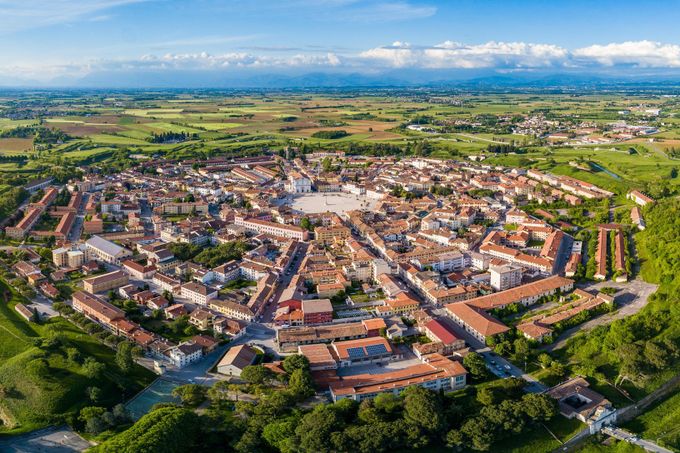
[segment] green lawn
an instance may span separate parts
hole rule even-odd
[[[633,445],[623,441],[618,441],[608,437],[604,442],[600,443],[598,438],[592,437],[586,444],[579,446],[579,452],[584,453],[642,453],[646,451],[640,447]]]
[[[547,453],[559,448],[561,444],[548,432],[547,428],[563,443],[587,426],[575,419],[567,419],[559,415],[544,425],[537,426],[519,435],[505,440],[502,445],[498,445],[494,447],[494,451],[513,453]]]
[[[88,387],[99,387],[103,395],[97,405],[110,406],[129,398],[151,382],[154,377],[153,373],[137,365],[129,374],[123,373],[115,362],[115,353],[92,336],[87,334],[63,318],[54,318],[41,325],[27,323],[14,311],[14,306],[22,300],[21,296],[0,281],[0,387],[5,394],[0,400],[0,435],[23,433],[55,423],[68,422],[81,407],[94,404],[86,398],[85,391]],[[90,356],[105,366],[101,376],[91,378],[85,375],[81,361]],[[81,360],[76,362],[69,360],[66,352],[70,347],[79,351]],[[41,340],[50,338],[57,339],[52,345]]]

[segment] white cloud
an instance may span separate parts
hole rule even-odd
[[[281,68],[314,67],[321,66],[334,67],[342,64],[342,59],[333,53],[322,55],[298,54],[287,56],[256,55],[246,52],[233,52],[215,55],[204,52],[199,53],[188,53],[178,54],[170,53],[160,56],[151,54],[145,55],[136,60],[97,62],[91,64],[92,68],[103,70],[132,70],[136,69],[155,70],[171,69],[182,70],[209,70],[229,68]]]
[[[460,69],[494,68],[507,69],[560,68],[630,66],[645,68],[680,68],[680,45],[646,41],[632,41],[602,45],[598,44],[576,49],[572,51],[558,45],[517,42],[497,42],[493,41],[481,44],[468,45],[452,41],[446,41],[429,47],[415,46],[401,42],[396,42],[391,45],[373,48],[360,53],[360,58],[388,67],[401,68]]]
[[[59,76],[78,76],[105,71],[128,71],[135,72],[172,70],[193,71],[217,71],[231,69],[265,69],[270,72],[307,69],[340,71],[345,70],[368,73],[394,68],[431,69],[484,69],[500,71],[553,70],[595,70],[621,67],[633,70],[641,68],[680,68],[680,45],[643,41],[593,45],[573,50],[551,44],[515,42],[492,42],[470,45],[448,40],[432,46],[418,46],[407,42],[397,41],[389,45],[372,48],[362,52],[323,50],[313,50],[297,47],[255,48],[216,53],[198,52],[169,52],[164,54],[150,53],[139,58],[99,60],[64,63],[57,60],[53,62],[37,62],[25,65],[9,62],[0,62],[0,76],[49,80]],[[210,36],[201,38],[165,42],[162,48],[204,44],[236,42],[249,37]]]
[[[569,55],[567,50],[558,46],[546,44],[536,44],[517,42],[489,42],[477,45],[467,45],[451,41],[447,41],[430,47],[414,47],[407,43],[396,42],[391,45],[370,49],[361,53],[361,57],[370,60],[378,60],[391,67],[449,68],[471,69],[476,68],[530,68],[558,66],[564,64]]]
[[[641,41],[630,41],[619,43],[612,43],[604,45],[593,45],[574,50],[572,55],[576,58],[586,62],[595,63],[605,66],[626,65],[631,65],[639,67],[656,68],[673,68],[680,67],[680,46],[675,44],[666,44],[645,40]]]
[[[418,65],[420,59],[418,54],[422,52],[412,48],[410,44],[406,42],[401,42],[397,41],[390,46],[386,46],[370,49],[360,53],[360,57],[370,60],[376,60],[381,61],[389,66],[400,68],[414,66]]]
[[[257,55],[246,52],[232,52],[214,55],[206,52],[197,53],[168,53],[163,55],[147,54],[136,59],[122,60],[103,60],[86,62],[81,64],[76,63],[62,64],[24,64],[0,65],[0,77],[16,77],[31,80],[48,81],[61,76],[79,77],[92,73],[103,72],[170,71],[174,70],[189,71],[211,71],[233,69],[268,69],[325,68],[334,68],[343,66],[346,62],[344,58],[332,52],[324,54],[308,54],[300,53],[288,55]]]
[[[0,33],[5,34],[22,30],[44,26],[64,23],[88,17],[100,12],[117,7],[135,3],[140,3],[149,0],[0,0]],[[92,18],[94,19],[106,17],[100,14]]]

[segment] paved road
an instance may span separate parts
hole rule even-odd
[[[495,375],[501,378],[518,377],[523,379],[527,382],[526,391],[534,393],[539,393],[544,391],[548,388],[535,378],[522,370],[506,359],[493,352],[490,348],[483,343],[472,336],[462,328],[445,315],[445,308],[433,310],[433,312],[441,316],[437,319],[454,331],[456,335],[465,340],[468,345],[478,353],[482,355],[486,361],[488,369]]]
[[[82,234],[85,215],[85,207],[89,199],[90,195],[89,193],[83,193],[83,198],[79,207],[77,211],[73,226],[69,232],[67,239],[72,242],[76,242],[80,240]]]
[[[481,349],[477,349],[476,352],[482,355],[487,362],[487,367],[496,375],[503,378],[513,377],[517,377],[521,378],[527,382],[527,386],[523,389],[528,392],[533,393],[541,393],[549,388],[543,384],[534,377],[524,371],[506,359],[492,352],[489,346]]]
[[[618,308],[615,312],[603,314],[586,322],[565,331],[551,344],[542,346],[541,349],[548,351],[552,351],[564,347],[568,339],[580,332],[585,332],[591,330],[600,325],[608,324],[616,320],[628,317],[642,310],[646,305],[650,295],[656,291],[657,285],[648,283],[637,277],[636,279],[629,282],[618,283],[610,281],[600,282],[594,284],[582,285],[578,286],[590,292],[606,287],[617,288],[616,301]]]
[[[602,431],[603,433],[615,438],[640,447],[648,451],[659,453],[673,453],[672,450],[666,449],[651,441],[639,438],[639,437],[625,430],[615,427],[605,427]]]
[[[295,256],[296,258],[290,269],[281,276],[281,281],[277,283],[277,287],[273,295],[272,302],[267,305],[262,315],[261,321],[266,324],[272,323],[275,314],[283,292],[288,286],[293,277],[296,275],[305,255],[306,255],[309,244],[305,242],[300,242],[299,245],[298,251]]]
[[[7,453],[35,453],[39,452],[60,453],[80,452],[90,447],[92,445],[69,428],[70,427],[63,426],[61,427],[52,427],[34,431],[25,435],[0,439],[0,451]]]

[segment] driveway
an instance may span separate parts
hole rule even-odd
[[[31,299],[32,304],[31,307],[35,306],[38,311],[41,315],[49,318],[59,316],[59,314],[52,306],[53,302],[42,294],[36,290],[36,295]]]

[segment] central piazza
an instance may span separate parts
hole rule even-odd
[[[329,211],[339,214],[355,210],[371,210],[375,207],[379,200],[363,195],[358,195],[347,193],[340,192],[336,193],[324,193],[292,194],[285,198],[284,203],[290,206],[292,209],[301,213],[320,213]]]

